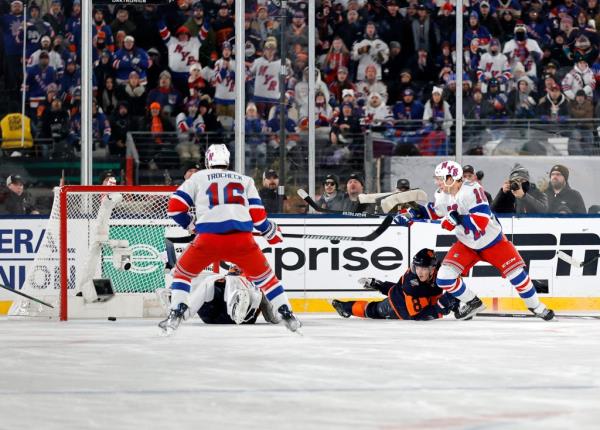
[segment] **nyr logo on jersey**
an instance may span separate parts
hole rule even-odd
[[[174,52],[181,55],[181,61],[185,63],[189,66],[198,62],[194,55],[192,55],[191,51],[185,49],[183,45],[178,44],[175,48]]]

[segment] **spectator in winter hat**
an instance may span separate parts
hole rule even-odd
[[[582,89],[588,97],[592,97],[596,84],[596,82],[594,74],[586,61],[584,55],[578,52],[576,52],[574,56],[575,64],[572,70],[568,72],[562,81],[562,85],[564,94],[569,100],[573,100],[577,91]]]
[[[512,169],[507,180],[506,179],[491,205],[491,209],[495,212],[500,213],[546,213],[548,206],[548,200],[546,195],[537,189],[536,185],[530,182],[530,178],[528,170],[521,165],[517,163]]]
[[[116,80],[117,84],[122,85],[126,83],[129,78],[129,74],[133,71],[136,71],[140,77],[140,82],[142,85],[146,85],[147,81],[146,71],[149,65],[149,57],[145,50],[136,46],[134,36],[128,35],[124,37],[123,48],[119,49],[114,55],[113,67],[116,72]]]
[[[397,180],[396,189],[396,190],[401,192],[410,190],[410,183],[408,179],[402,178]]]
[[[594,117],[594,107],[591,98],[587,97],[585,91],[581,89],[576,92],[575,99],[569,102],[569,115],[572,120],[572,139],[569,139],[569,154],[587,155],[593,146],[594,138],[593,133],[594,125],[592,121]],[[579,119],[582,121],[574,121]]]
[[[343,93],[348,90],[355,91],[356,89],[355,85],[349,80],[348,75],[349,75],[347,67],[343,66],[339,66],[337,70],[336,79],[330,83],[328,88],[330,93],[330,101],[334,99],[336,104],[341,104],[343,97]]]
[[[172,81],[170,72],[166,70],[159,75],[159,86],[148,93],[148,98],[147,102],[149,106],[154,101],[158,101],[161,106],[170,106],[171,112],[174,114],[178,113],[181,109],[183,98],[180,92],[172,86]]]
[[[557,164],[550,169],[550,183],[546,193],[548,200],[548,213],[556,213],[565,212],[559,208],[564,207],[568,208],[569,213],[580,214],[586,213],[586,208],[581,194],[577,191],[571,188],[568,182],[569,176],[569,171],[567,167],[563,165]]]
[[[32,197],[24,189],[24,182],[21,176],[17,175],[10,175],[6,180],[6,184],[9,191],[4,202],[7,214],[14,215],[39,214],[39,212],[34,206]]]
[[[555,83],[548,88],[548,93],[538,105],[538,115],[543,121],[554,122],[564,122],[568,117],[568,103],[566,98],[561,91],[561,87]]]
[[[323,181],[323,191],[316,203],[320,208],[337,211],[342,211],[344,203],[344,194],[339,189],[339,178],[333,174],[328,174]]]
[[[368,205],[359,203],[358,198],[359,194],[364,193],[364,179],[360,173],[352,173],[348,178],[346,185],[346,193],[344,197],[343,211],[358,213],[365,212],[373,213],[374,209],[374,205]]]
[[[263,173],[262,182],[262,187],[259,191],[259,195],[265,209],[268,214],[278,213],[283,212],[279,210],[279,197],[278,193],[279,179],[278,173],[273,169],[269,169]],[[285,208],[285,201],[288,198],[283,194],[283,203]]]
[[[131,35],[135,33],[136,29],[136,25],[129,18],[129,11],[125,8],[121,8],[116,11],[116,17],[112,22],[110,26],[113,34],[116,34],[120,31],[124,31],[126,35]]]

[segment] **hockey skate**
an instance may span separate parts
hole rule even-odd
[[[263,293],[262,295],[261,302],[259,308],[265,320],[270,323],[275,324],[279,323],[279,319],[275,313],[274,307],[272,305]]]
[[[298,331],[302,325],[302,324],[297,318],[287,305],[284,304],[279,307],[278,312],[280,315],[282,320],[288,329],[292,332],[296,332],[301,333]]]
[[[463,320],[472,318],[476,313],[481,312],[487,308],[481,301],[478,297],[474,297],[473,299],[463,305],[458,309],[454,312],[455,318],[459,320]]]
[[[158,324],[159,328],[161,328],[164,335],[169,335],[173,333],[179,326],[182,320],[184,319],[186,311],[188,310],[188,306],[184,303],[180,303],[176,309],[171,309],[169,314],[167,318]]]
[[[238,325],[243,323],[246,319],[248,312],[250,304],[250,294],[249,290],[244,288],[236,290],[234,294],[231,298],[231,317],[234,322]]]
[[[555,315],[554,311],[546,307],[542,304],[541,304],[536,308],[528,308],[534,315],[546,321],[549,321],[554,319]]]
[[[351,310],[352,306],[351,303],[346,302],[342,302],[335,299],[331,300],[331,304],[337,312],[338,314],[344,318],[348,318],[352,315],[352,311]]]

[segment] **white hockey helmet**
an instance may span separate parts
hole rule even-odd
[[[445,180],[447,176],[451,176],[455,181],[462,179],[463,175],[463,170],[459,163],[449,160],[448,161],[444,161],[440,163],[436,166],[434,176],[439,178],[443,178]]]
[[[214,166],[229,166],[230,153],[225,144],[211,144],[205,153],[205,164],[206,168],[210,168]]]

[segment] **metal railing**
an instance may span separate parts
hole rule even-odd
[[[509,119],[505,120],[463,120],[463,154],[468,155],[600,155],[600,119],[570,119],[559,122],[550,122],[537,119]],[[425,155],[454,155],[456,146],[454,127],[454,121],[450,127],[440,122],[426,122],[418,121],[396,121],[373,129],[373,137],[375,141],[375,157],[394,155],[410,156]]]

